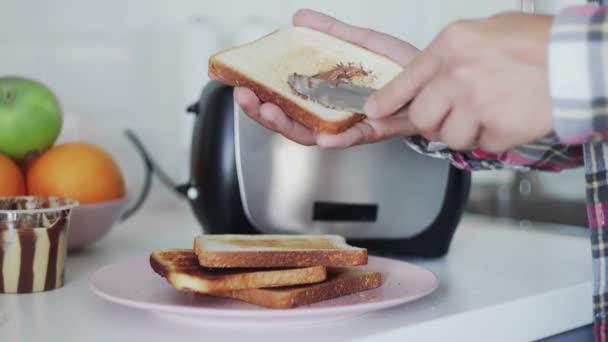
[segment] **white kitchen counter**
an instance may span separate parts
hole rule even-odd
[[[448,257],[432,260],[404,259],[427,267],[437,275],[440,281],[440,288],[431,295],[413,303],[317,328],[301,328],[262,333],[258,332],[216,329],[167,321],[151,313],[125,307],[100,299],[89,289],[88,276],[101,266],[133,256],[147,256],[151,250],[175,247],[191,247],[193,235],[200,234],[200,230],[186,203],[179,203],[174,207],[155,208],[148,206],[128,221],[117,226],[110,234],[86,251],[68,255],[66,285],[60,289],[39,294],[0,295],[0,342],[41,341],[147,341],[219,341],[230,340],[253,341],[337,341],[359,339],[365,340],[426,341],[530,341],[588,324],[592,321],[591,288],[591,255],[585,229],[551,226],[521,227],[508,222],[470,216],[465,217],[456,234]]]

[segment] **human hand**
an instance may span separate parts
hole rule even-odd
[[[366,113],[370,118],[379,119],[389,117],[409,102],[408,114],[412,123],[423,136],[431,140],[440,141],[456,150],[466,150],[476,148],[493,153],[500,153],[517,146],[529,143],[552,133],[552,119],[547,70],[547,48],[552,18],[547,16],[520,14],[501,14],[487,19],[460,21],[448,26],[409,64],[407,69],[372,96],[366,105]]]
[[[406,115],[402,113],[378,119],[365,119],[342,133],[333,135],[318,133],[289,118],[277,105],[270,103],[262,103],[251,90],[244,88],[236,88],[234,94],[237,102],[248,116],[267,128],[277,132],[294,141],[306,145],[317,145],[330,148],[341,148],[364,143],[370,143],[397,136],[405,136],[414,134],[414,129]],[[368,29],[361,28],[349,25],[324,14],[310,10],[300,10],[293,16],[293,25],[298,26],[305,26],[320,31],[325,32],[389,57],[403,65],[407,65],[419,51],[411,45],[394,37]]]

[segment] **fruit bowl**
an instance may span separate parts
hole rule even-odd
[[[111,155],[98,145],[82,141],[66,142],[56,145],[29,164],[27,175],[27,189],[34,194],[60,194],[64,197],[77,199],[81,203],[72,213],[70,229],[68,235],[68,249],[71,251],[87,247],[107,234],[119,222],[128,219],[143,205],[151,189],[153,170],[149,157],[142,151],[141,143],[131,131],[127,131],[126,135],[141,154],[145,169],[142,187],[137,196],[131,196],[118,164],[114,161]],[[90,184],[85,187],[81,184]]]
[[[109,232],[112,228],[121,218],[127,209],[127,205],[129,202],[129,197],[124,197],[119,199],[89,204],[82,204],[73,210],[68,238],[68,250],[75,250],[88,246]]]

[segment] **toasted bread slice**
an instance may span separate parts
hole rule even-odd
[[[216,268],[228,268],[237,267],[248,268],[285,267],[332,266],[347,266],[362,265],[367,263],[367,249],[356,247],[348,245],[342,236],[334,235],[220,235],[203,235],[195,238],[194,249],[202,266]]]
[[[241,290],[237,291],[230,291],[212,294],[215,296],[237,299],[257,305],[270,308],[279,309],[293,308],[347,295],[376,288],[381,285],[381,274],[378,272],[374,272],[349,268],[329,268],[327,281],[320,283],[305,285],[271,288]]]
[[[154,271],[166,279],[174,287],[180,290],[199,293],[211,293],[221,291],[280,286],[299,284],[306,284],[320,282],[326,279],[326,267],[319,266],[303,268],[281,269],[266,269],[262,270],[248,269],[224,269],[218,270],[206,269],[200,266],[196,255],[192,250],[184,249],[172,249],[163,251],[156,251],[150,254],[150,264]]]
[[[353,83],[378,88],[386,84],[404,69],[400,64],[384,56],[327,34],[303,27],[292,27],[276,31],[250,43],[218,52],[210,57],[208,69],[210,76],[230,85],[247,87],[253,90],[262,101],[275,103],[289,116],[298,122],[314,130],[325,133],[340,133],[365,117],[362,114],[332,109],[300,97],[293,93],[287,82],[288,76],[294,73],[310,76],[331,71],[338,65],[355,65],[369,72],[349,79]]]

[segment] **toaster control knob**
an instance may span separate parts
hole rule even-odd
[[[198,190],[194,187],[190,187],[187,191],[186,194],[188,198],[188,199],[192,200],[196,200],[197,199],[199,194]]]

